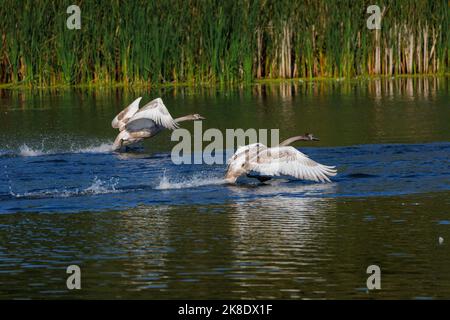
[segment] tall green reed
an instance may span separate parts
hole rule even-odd
[[[415,0],[379,1],[379,5],[384,12],[381,31],[370,30],[366,27],[367,9],[371,2],[364,0],[242,0],[230,1],[208,0],[163,0],[157,1],[85,0],[80,2],[82,25],[81,31],[66,29],[67,8],[73,1],[27,0],[2,0],[0,15],[1,52],[0,57],[0,83],[44,86],[85,84],[89,85],[123,83],[127,85],[141,84],[154,85],[169,83],[227,83],[250,82],[256,79],[308,77],[348,77],[377,75],[447,73],[449,69],[449,9],[447,1]]]

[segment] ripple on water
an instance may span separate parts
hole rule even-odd
[[[101,142],[88,147],[73,144],[65,149],[60,147],[55,149],[33,148],[26,144],[20,147],[23,156],[5,156],[0,158],[0,167],[4,174],[0,175],[0,212],[31,211],[47,210],[60,212],[99,211],[121,208],[132,208],[138,205],[173,204],[193,204],[226,203],[230,201],[241,203],[258,199],[270,200],[277,197],[300,198],[326,198],[391,196],[448,191],[450,174],[445,166],[439,165],[447,154],[448,147],[444,148],[438,144],[423,144],[414,146],[419,152],[412,157],[410,153],[396,156],[392,160],[392,150],[403,149],[406,145],[393,145],[388,148],[381,148],[377,145],[364,145],[348,147],[320,148],[306,148],[306,152],[314,159],[337,166],[338,174],[329,185],[296,180],[274,179],[263,184],[256,181],[244,181],[236,185],[227,185],[223,179],[226,165],[173,165],[169,154],[121,154],[111,153],[109,144]],[[84,196],[83,201],[71,200],[80,196]]]

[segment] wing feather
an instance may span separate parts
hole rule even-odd
[[[299,179],[310,180],[318,182],[330,182],[329,177],[335,176],[337,171],[332,166],[326,166],[314,161],[304,154],[293,147],[277,147],[275,148],[269,148],[260,152],[253,158],[249,161],[248,170],[254,171],[267,176],[277,176],[282,175],[291,176]]]
[[[174,130],[179,127],[172,117],[163,102],[161,98],[158,98],[153,100],[148,103],[137,112],[130,120],[130,122],[135,120],[144,118],[152,120],[156,124],[168,129]]]
[[[238,148],[234,154],[231,158],[227,160],[227,164],[229,164],[233,161],[234,161],[238,158],[245,155],[247,153],[248,159],[252,158],[257,155],[257,153],[263,150],[267,149],[267,148],[264,144],[260,143],[255,143],[253,144],[247,145],[238,147]]]
[[[140,97],[135,100],[127,107],[122,111],[112,120],[111,124],[113,128],[116,128],[122,131],[124,127],[133,116],[138,112],[139,108],[139,104],[142,98],[143,97]]]

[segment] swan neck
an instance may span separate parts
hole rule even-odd
[[[287,146],[293,143],[293,142],[303,140],[301,141],[308,140],[305,136],[295,136],[290,138],[289,138],[283,141],[278,145],[281,146]]]
[[[193,120],[193,116],[191,115],[187,115],[182,117],[180,117],[173,120],[178,123],[179,122],[187,121],[189,120]]]

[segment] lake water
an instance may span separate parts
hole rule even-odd
[[[409,299],[450,298],[450,111],[448,78],[403,78],[394,80],[300,82],[256,85],[229,89],[191,88],[168,88],[157,90],[1,90],[0,98],[0,298],[127,298],[150,299],[175,298],[247,299],[356,298],[367,299],[405,298]],[[321,141],[296,143],[296,147],[321,163],[337,166],[338,174],[329,185],[297,181],[274,180],[265,184],[246,182],[233,186],[222,183],[225,164],[174,165],[169,152],[175,144],[167,131],[145,142],[139,151],[119,154],[109,151],[117,132],[109,126],[112,118],[139,95],[145,102],[160,95],[174,117],[196,112],[204,116],[203,129],[252,128],[280,128],[280,139],[312,131]],[[82,290],[66,289],[66,267],[73,264],[80,266],[82,274]],[[381,269],[381,290],[368,291],[366,268],[377,264]],[[182,127],[192,131],[193,123],[183,123]]]

